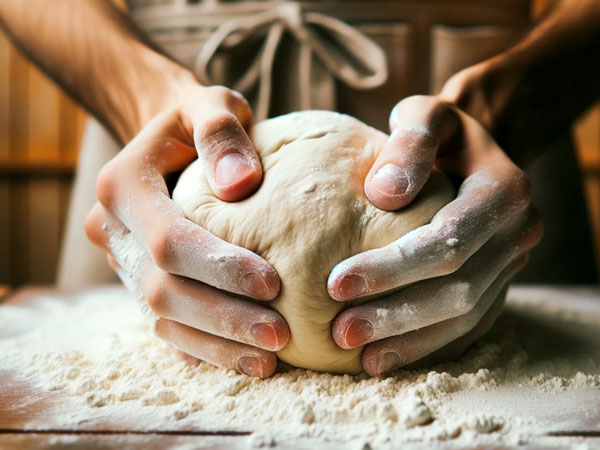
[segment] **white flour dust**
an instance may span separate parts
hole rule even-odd
[[[225,430],[254,432],[247,440],[248,447],[275,446],[291,442],[327,443],[345,443],[354,448],[392,448],[399,443],[442,442],[457,445],[495,443],[520,444],[542,438],[546,432],[577,429],[576,415],[600,422],[600,308],[585,310],[591,301],[591,293],[578,311],[570,301],[568,311],[557,301],[548,303],[549,290],[518,288],[510,291],[508,307],[491,332],[458,361],[420,370],[403,370],[384,380],[363,376],[337,376],[296,369],[264,380],[177,358],[166,345],[152,335],[137,302],[121,288],[104,288],[63,301],[47,296],[36,308],[0,306],[0,370],[8,370],[43,391],[58,391],[65,400],[52,406],[53,426],[84,428],[97,421],[143,430]]]

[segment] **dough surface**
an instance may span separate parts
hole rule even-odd
[[[360,356],[362,348],[347,350],[340,349],[331,338],[331,323],[338,313],[351,304],[334,301],[327,293],[327,277],[336,264],[357,253],[387,245],[409,231],[427,223],[437,211],[453,197],[453,190],[447,177],[435,170],[420,195],[409,207],[397,212],[385,212],[372,206],[364,194],[363,185],[367,172],[387,140],[387,135],[349,116],[327,111],[304,111],[267,120],[254,126],[249,134],[262,160],[264,175],[262,184],[254,194],[243,201],[231,203],[223,202],[213,195],[198,161],[194,162],[182,173],[172,197],[182,208],[187,217],[224,240],[257,253],[274,267],[281,279],[281,292],[273,302],[266,303],[281,313],[290,326],[291,336],[288,345],[277,354],[280,359],[295,366],[314,370],[341,373],[358,373],[362,371]]]

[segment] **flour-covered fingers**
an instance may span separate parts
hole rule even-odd
[[[104,167],[98,179],[98,197],[105,209],[123,223],[143,246],[156,265],[164,271],[188,277],[225,290],[263,300],[271,300],[278,294],[280,285],[279,277],[271,266],[264,260],[250,251],[227,243],[185,218],[180,208],[171,199],[163,176],[187,165],[195,154],[195,149],[184,142],[185,136],[180,115],[173,113],[165,113],[153,120],[120,154]]]
[[[277,351],[285,346],[289,338],[289,329],[285,320],[275,311],[243,299],[238,298],[204,284],[162,271],[153,267],[144,277],[142,284],[142,291],[151,310],[159,317],[171,320],[214,335],[238,342],[244,343],[272,351]]]
[[[504,298],[509,280],[521,268],[523,256],[512,262],[482,295],[475,308],[463,315],[403,334],[372,343],[366,346],[362,355],[362,362],[364,370],[371,376],[379,376],[422,359],[445,346],[476,329],[483,319],[485,324],[491,321],[484,318],[490,310],[490,316],[496,317]],[[469,338],[473,338],[478,334],[474,332]]]
[[[500,274],[522,254],[532,248],[541,239],[542,229],[541,223],[534,212],[530,211],[527,215],[515,221],[502,233],[491,239],[456,272],[443,277],[438,277],[419,282],[384,298],[347,309],[336,318],[332,330],[332,337],[341,348],[353,348],[364,344],[411,331],[466,314],[478,307],[484,292],[493,284]]]
[[[195,145],[207,180],[214,194],[221,199],[227,201],[234,201],[242,199],[258,188],[262,178],[262,164],[245,128],[251,123],[251,109],[245,99],[234,91],[220,86],[206,87],[206,94],[215,98],[214,102],[222,104],[222,108],[217,108],[207,111],[201,108],[191,114],[193,123]]]
[[[417,281],[449,274],[459,269],[470,257],[508,222],[524,212],[531,199],[530,187],[525,174],[509,161],[506,165],[477,171],[463,182],[456,199],[444,207],[435,215],[430,223],[408,233],[387,246],[358,254],[338,264],[332,271],[328,280],[328,291],[332,298],[342,301],[350,300],[396,289]]]
[[[110,236],[115,234],[124,235],[128,233],[129,231],[119,220],[104,208],[102,204],[96,201],[96,203],[87,215],[85,223],[85,231],[88,238],[93,244],[102,249],[109,252],[111,251],[109,246]]]
[[[199,282],[163,271],[152,263],[152,259],[142,246],[121,222],[99,204],[93,208],[86,224],[92,230],[93,241],[108,252],[109,261],[126,285],[133,291],[141,291],[151,310],[159,317],[169,319],[209,333],[269,350],[276,351],[284,347],[289,338],[289,329],[284,319],[276,312],[243,299],[238,298]]]
[[[155,333],[161,338],[179,350],[202,360],[223,368],[232,369],[250,376],[265,378],[270,376],[276,371],[277,359],[274,353],[244,344],[228,340],[187,326],[167,319],[158,319],[155,325]]]
[[[364,184],[365,193],[373,205],[384,210],[396,210],[409,204],[417,195],[429,177],[437,155],[440,142],[449,133],[447,129],[458,126],[457,115],[449,105],[432,96],[413,96],[403,100],[394,107],[390,116],[390,124],[391,136],[369,171]]]
[[[433,365],[455,360],[467,351],[474,343],[485,335],[492,327],[502,311],[506,296],[509,286],[508,282],[502,290],[500,294],[475,327],[462,336],[461,336],[428,355],[410,364],[406,364],[406,368],[430,367]],[[518,261],[524,266],[527,260],[527,255],[523,255]],[[521,270],[517,268],[516,272]]]
[[[106,258],[107,256],[107,262],[109,266],[113,271],[117,271],[122,270],[122,267],[120,266],[115,258],[112,254],[108,253],[107,252]]]

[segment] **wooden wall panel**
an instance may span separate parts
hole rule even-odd
[[[31,161],[44,162],[60,161],[61,157],[60,142],[60,119],[60,110],[61,104],[60,99],[62,95],[55,85],[50,82],[40,71],[31,66],[29,67],[27,108],[28,118],[28,144],[27,159]]]
[[[4,284],[8,284],[11,277],[10,259],[10,241],[11,231],[10,224],[11,220],[10,213],[10,182],[1,178],[0,179],[0,285]]]
[[[53,283],[55,279],[56,265],[59,248],[60,231],[59,227],[61,221],[59,216],[61,212],[60,203],[60,180],[53,177],[45,177],[29,181],[27,191],[28,199],[28,229],[29,243],[27,259],[29,277],[35,278],[37,282],[46,283]]]
[[[2,72],[0,75],[0,159],[9,159],[9,121],[10,99],[10,81],[8,75],[7,69],[10,65],[10,56],[11,50],[9,41],[1,36],[0,37],[0,67]]]
[[[0,259],[0,283],[15,286],[28,283],[54,283],[60,243],[70,194],[71,184],[86,114],[67,97],[48,79],[13,48],[6,37],[0,33]]]
[[[574,129],[574,133],[578,154],[578,158],[583,171],[584,185],[590,217],[593,229],[593,237],[595,241],[596,260],[600,262],[600,103],[598,103],[583,117],[578,122]]]

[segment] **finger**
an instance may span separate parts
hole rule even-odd
[[[122,268],[118,263],[114,256],[112,254],[108,253],[107,252],[106,258],[107,256],[107,262],[109,266],[113,271],[117,271],[122,269]]]
[[[121,221],[126,228],[134,234],[158,267],[165,271],[201,281],[217,288],[263,300],[270,300],[278,295],[280,284],[279,278],[271,266],[257,255],[245,249],[227,243],[185,218],[180,208],[171,200],[164,179],[165,175],[189,163],[193,158],[193,150],[181,140],[181,118],[178,113],[168,112],[157,117],[114,159],[103,168],[98,178],[97,189],[98,198],[106,210]]]
[[[120,222],[98,203],[88,216],[87,226],[94,235],[96,244],[108,251],[109,264],[119,273],[126,283],[130,280],[136,280],[137,284],[141,284],[141,290],[150,308],[157,316],[179,322],[215,335],[274,351],[279,350],[284,347],[289,339],[289,329],[286,322],[277,312],[231,296],[201,283],[164,272],[147,262],[148,257],[132,235]]]
[[[446,129],[456,128],[458,123],[457,116],[453,109],[435,97],[421,96],[413,96],[402,101],[395,106],[390,116],[391,135],[366,177],[364,186],[366,195],[373,205],[381,209],[391,211],[404,207],[416,197],[429,177],[437,155],[441,137],[449,133]],[[444,130],[439,129],[443,126]]]
[[[462,336],[436,350],[423,358],[419,359],[413,363],[407,364],[407,368],[427,367],[449,361],[455,360],[467,351],[473,344],[484,336],[492,327],[502,311],[509,285],[507,283],[496,300],[475,326],[475,327]],[[526,266],[527,257],[526,253],[520,260],[522,267]]]
[[[179,350],[202,360],[223,368],[232,369],[250,376],[265,378],[271,376],[276,368],[277,360],[274,353],[212,335],[196,329],[165,319],[159,319],[155,325],[155,333],[161,338]]]
[[[505,296],[509,280],[524,264],[525,256],[522,256],[509,265],[482,296],[474,309],[466,314],[437,323],[430,326],[369,344],[363,352],[362,359],[363,367],[368,374],[374,376],[380,376],[419,360],[429,355],[474,330],[482,320],[489,323],[491,319],[497,317]],[[474,338],[478,332],[473,332],[468,338]],[[484,318],[489,311],[488,319]]]
[[[86,234],[89,240],[95,245],[108,253],[112,258],[112,251],[109,246],[110,234],[117,234],[126,235],[129,231],[121,222],[104,208],[102,204],[97,201],[88,214],[84,225]]]
[[[480,318],[481,328],[477,325],[463,336],[448,332],[451,325],[450,321],[457,321],[459,318],[451,319],[447,323],[441,323],[419,330],[371,344],[365,348],[362,357],[363,368],[370,376],[382,376],[403,367],[413,367],[417,364],[422,367],[428,363],[433,364],[437,362],[450,360],[459,356],[488,330],[501,312],[507,287],[505,287],[488,309]],[[447,343],[455,334],[458,338],[453,342]],[[469,318],[464,318],[462,322],[466,322]]]
[[[506,164],[478,171],[464,181],[455,200],[445,206],[435,215],[430,223],[408,233],[389,245],[353,256],[335,266],[328,279],[328,292],[333,299],[344,301],[388,291],[420,280],[447,275],[457,270],[461,265],[510,220],[522,213],[531,201],[530,186],[524,173],[507,160]]]
[[[220,86],[206,88],[206,94],[216,106],[209,111],[204,108],[200,108],[194,112],[192,118],[193,122],[195,146],[206,178],[212,190],[216,196],[225,201],[235,201],[243,199],[257,189],[262,179],[262,164],[244,126],[248,126],[251,120],[250,107],[243,97],[235,92]]]
[[[272,351],[277,351],[284,347],[289,339],[289,329],[285,320],[275,311],[242,299],[237,298],[204,284],[178,276],[170,274],[155,268],[145,274],[142,284],[142,291],[150,308],[157,316],[187,325],[193,328],[234,341],[248,344]]]
[[[350,308],[344,311],[335,319],[332,330],[332,336],[340,347],[348,349],[395,335],[401,334],[468,313],[478,305],[481,296],[505,269],[519,255],[536,245],[541,237],[541,222],[533,212],[507,230],[489,241],[456,272],[448,276],[433,278],[417,283],[387,297]]]

